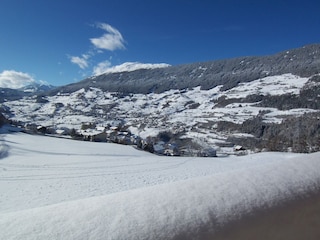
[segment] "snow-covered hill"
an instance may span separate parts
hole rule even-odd
[[[304,239],[315,240],[319,238],[319,205],[320,177],[318,169],[320,168],[319,154],[263,153],[240,157],[204,158],[162,157],[143,152],[127,146],[104,143],[92,143],[42,136],[36,136],[20,133],[1,133],[0,138],[0,150],[8,152],[0,158],[0,239],[12,240],[21,239],[78,239],[201,239]]]
[[[261,106],[263,98],[275,96],[297,96],[296,99],[301,99],[300,94],[307,89],[320,87],[320,83],[311,81],[312,78],[304,78],[291,74],[282,75],[262,78],[248,83],[242,83],[235,87],[227,90],[222,90],[222,85],[208,90],[203,90],[199,87],[185,90],[171,90],[160,93],[138,94],[123,94],[115,92],[105,92],[98,88],[81,89],[71,93],[63,93],[52,96],[26,97],[21,100],[4,102],[3,108],[7,110],[7,115],[12,120],[28,124],[34,124],[59,129],[73,129],[80,130],[84,123],[93,123],[97,126],[102,126],[123,124],[130,132],[143,138],[150,136],[155,137],[161,131],[170,131],[180,134],[180,138],[186,139],[190,138],[203,146],[213,146],[217,148],[219,143],[226,142],[229,136],[241,136],[242,131],[217,131],[218,124],[228,122],[239,125],[258,116],[266,123],[278,123],[291,116],[301,116],[307,113],[319,113],[319,108],[299,107],[287,109],[280,109],[276,107]],[[257,100],[253,98],[258,96]],[[250,135],[246,134],[246,138]]]
[[[33,130],[42,125],[50,133],[60,132],[79,134],[93,135],[108,131],[111,127],[120,129],[146,141],[162,153],[168,148],[175,148],[175,154],[194,155],[202,149],[214,148],[221,152],[230,151],[229,146],[240,144],[251,150],[264,149],[282,151],[309,152],[320,151],[319,141],[320,129],[318,122],[320,115],[320,44],[315,44],[269,56],[259,57],[248,57],[176,66],[163,65],[158,66],[140,65],[134,62],[119,69],[86,79],[77,83],[61,87],[49,92],[23,97],[16,100],[4,99],[1,109],[5,116],[21,125],[33,125]],[[88,126],[100,128],[87,132],[79,131],[86,130]],[[166,131],[164,140],[158,135]],[[149,69],[135,69],[141,67]]]
[[[83,88],[86,89],[93,87],[109,92],[119,92],[127,94],[136,93],[148,94],[152,92],[157,93],[161,93],[171,90],[180,90],[191,89],[199,86],[203,89],[209,90],[218,86],[223,86],[221,90],[226,90],[235,87],[240,83],[245,83],[269,76],[275,76],[289,73],[303,77],[309,77],[319,73],[320,55],[320,44],[314,44],[305,46],[300,48],[288,50],[275,54],[267,56],[260,56],[244,57],[180,65],[157,68],[141,69],[132,72],[131,68],[136,69],[135,65],[127,67],[126,65],[118,67],[113,72],[109,72],[82,80],[82,81],[58,88],[51,94],[64,93],[69,93],[77,91]],[[117,71],[124,70],[121,72]]]

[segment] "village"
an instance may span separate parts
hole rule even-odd
[[[25,124],[22,128],[24,132],[31,134],[41,134],[56,137],[69,138],[75,140],[95,142],[101,142],[121,144],[126,145],[130,145],[138,149],[152,153],[157,155],[172,156],[208,157],[218,157],[217,150],[213,147],[208,147],[204,148],[194,143],[189,139],[178,139],[180,138],[169,132],[161,132],[155,137],[148,137],[144,139],[139,136],[132,134],[128,128],[124,125],[118,124],[116,127],[109,124],[106,126],[97,126],[93,123],[83,123],[80,130],[70,129],[56,129],[34,124]],[[232,145],[230,153],[220,154],[220,156],[233,155],[244,155],[248,154],[247,150],[241,145]]]

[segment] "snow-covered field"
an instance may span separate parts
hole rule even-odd
[[[210,239],[215,233],[217,237],[228,223],[237,221],[264,209],[270,209],[292,200],[302,199],[312,193],[318,193],[320,184],[320,152],[309,155],[286,153],[265,153],[253,154],[241,157],[205,158],[161,157],[137,150],[132,147],[105,143],[96,143],[76,141],[43,136],[28,135],[23,133],[0,133],[0,239]],[[308,218],[314,220],[316,228],[320,221],[320,215],[316,215],[315,219],[304,213]],[[307,239],[320,235],[319,231]]]
[[[280,153],[256,154],[245,157],[211,158],[187,158],[181,157],[177,158],[152,155],[143,151],[139,151],[130,146],[126,146],[115,144],[86,142],[42,136],[36,136],[19,133],[3,135],[2,143],[9,152],[8,157],[1,159],[0,164],[1,180],[0,184],[1,190],[0,208],[1,212],[7,212],[43,206],[66,201],[102,195],[139,188],[217,174],[270,163],[279,161],[277,157],[285,159],[294,157],[294,154]]]

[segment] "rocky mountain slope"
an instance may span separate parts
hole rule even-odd
[[[5,101],[2,105],[2,110],[6,116],[20,124],[29,124],[42,125],[50,132],[65,132],[73,135],[94,136],[103,133],[110,137],[111,131],[117,131],[116,141],[125,134],[138,137],[148,144],[148,149],[160,153],[183,155],[207,155],[203,149],[214,149],[221,153],[230,153],[233,145],[242,145],[240,149],[306,152],[320,151],[320,44],[282,52],[271,56],[257,57],[247,57],[202,63],[198,63],[154,69],[142,69],[130,72],[108,73],[86,79],[80,82],[57,88],[52,91],[12,101]]]

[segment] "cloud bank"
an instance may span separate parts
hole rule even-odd
[[[168,67],[170,66],[169,64],[161,63],[156,64],[146,63],[132,62],[128,62],[115,66],[111,67],[110,68],[111,64],[109,61],[105,61],[98,64],[94,69],[93,74],[96,75],[100,75],[104,73],[110,73],[123,72],[127,72],[134,71],[140,69],[151,69]]]
[[[4,70],[4,71],[0,73],[0,86],[1,88],[5,88],[18,89],[34,83],[36,83],[35,79],[30,75],[27,73],[20,72],[12,70]]]

